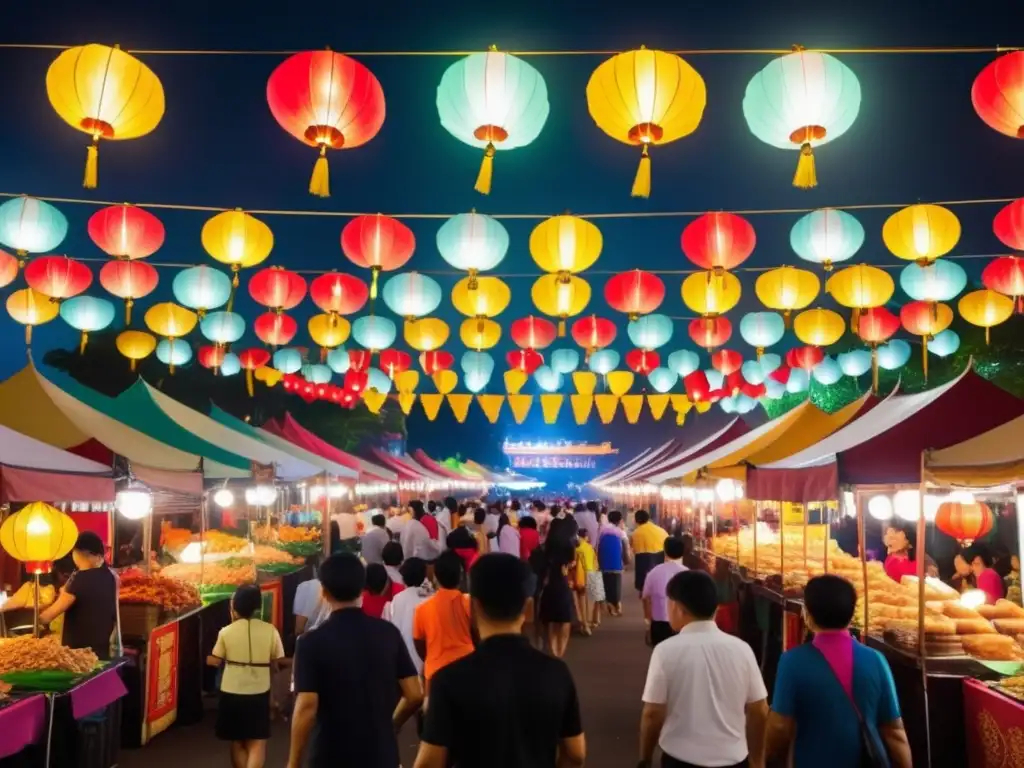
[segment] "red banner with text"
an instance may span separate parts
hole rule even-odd
[[[146,692],[142,739],[143,743],[165,730],[175,721],[177,715],[178,687],[179,635],[177,621],[155,628],[149,638],[146,663]]]

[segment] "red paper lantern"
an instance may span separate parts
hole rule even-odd
[[[281,63],[270,76],[267,86],[267,99],[273,117],[290,135],[312,147],[319,148],[319,154],[309,186],[310,193],[322,197],[329,196],[329,175],[326,149],[351,149],[367,143],[379,132],[385,117],[385,104],[383,90],[377,78],[362,64],[344,55],[325,50],[302,52],[291,56]]]
[[[626,365],[637,374],[646,375],[655,369],[660,366],[660,355],[654,350],[632,349],[625,356]]]
[[[1004,206],[996,215],[993,222],[993,230],[997,238],[1009,248],[1016,250],[1024,250],[1024,197],[1013,201]]]
[[[359,311],[366,304],[369,294],[369,290],[366,284],[358,278],[347,274],[333,272],[319,276],[312,281],[309,288],[310,296],[315,305],[324,312],[342,315],[348,315]]]
[[[786,356],[786,364],[792,368],[801,369],[809,373],[824,359],[824,352],[820,347],[814,346],[802,346],[790,350]]]
[[[731,336],[732,330],[731,322],[724,316],[696,318],[689,323],[688,332],[691,339],[699,346],[709,350],[726,343]]]
[[[300,304],[306,295],[306,281],[298,274],[280,267],[269,267],[258,271],[250,279],[248,286],[249,292],[254,301],[277,312],[292,309]]]
[[[974,108],[983,121],[993,129],[1005,135],[1016,138],[1024,138],[1024,52],[1016,51],[1004,55],[991,62],[979,73],[972,86],[971,97]]]
[[[356,370],[351,368],[346,373],[344,379],[344,390],[348,393],[356,395],[360,395],[367,387],[369,378],[367,370]]]
[[[524,349],[543,349],[551,345],[557,337],[557,328],[554,323],[543,318],[532,316],[528,316],[514,321],[510,328],[510,336],[516,345]]]
[[[684,228],[681,238],[681,247],[687,258],[702,269],[720,272],[732,269],[746,260],[754,250],[756,238],[752,225],[745,219],[735,214],[723,212],[709,212],[697,218]]]
[[[113,258],[130,260],[146,258],[156,252],[163,245],[165,238],[165,229],[160,220],[153,214],[143,209],[130,205],[125,204],[111,206],[101,209],[90,217],[87,224],[87,231],[90,238],[100,249]]]
[[[369,295],[371,299],[376,299],[377,293],[378,276],[381,271],[391,271],[401,268],[411,257],[415,249],[415,238],[411,230],[399,220],[380,214],[358,216],[353,219],[343,228],[341,235],[341,247],[346,257],[358,266],[371,269],[372,277]]]
[[[521,349],[508,352],[506,358],[510,370],[518,369],[531,376],[544,362],[544,357],[534,349]]]
[[[258,348],[249,348],[238,353],[239,361],[242,367],[246,372],[246,385],[249,396],[252,397],[254,393],[253,372],[269,363],[271,358],[270,353],[266,350]]]
[[[994,516],[990,508],[985,504],[980,502],[966,503],[954,501],[946,501],[940,504],[935,520],[936,527],[944,533],[954,538],[963,546],[968,546],[991,531],[994,523]]]
[[[350,410],[355,408],[355,407],[360,401],[360,395],[347,390],[343,390],[340,395],[338,402],[339,406]]]
[[[857,323],[857,333],[864,342],[875,345],[883,343],[893,336],[900,327],[900,319],[884,307],[876,307],[860,311]]]
[[[225,358],[226,350],[222,347],[218,345],[205,345],[200,347],[197,353],[197,358],[201,366],[210,369],[220,368]]]
[[[285,314],[271,311],[262,314],[255,319],[253,329],[258,338],[264,343],[273,347],[287,345],[296,335],[298,328],[297,321]]]
[[[743,363],[743,357],[739,352],[727,349],[721,349],[711,355],[711,363],[713,368],[727,377],[738,371],[741,367]]]
[[[684,387],[691,401],[696,402],[707,400],[711,390],[706,374],[703,370],[696,370],[684,377],[683,382]]]
[[[84,264],[66,256],[45,256],[34,259],[25,269],[24,273],[27,284],[35,290],[59,301],[76,296],[84,292],[92,282],[93,276],[91,270]]]
[[[910,301],[900,309],[900,320],[903,328],[912,334],[925,337],[933,336],[945,328],[936,328],[938,320],[938,308],[944,306],[925,301]]]
[[[7,286],[14,281],[18,274],[20,267],[18,258],[0,249],[0,288]]]
[[[986,288],[1011,297],[1015,299],[1016,309],[1018,313],[1024,312],[1024,260],[1017,256],[1002,256],[995,259],[986,266],[982,274],[982,281]]]
[[[791,373],[791,369],[789,365],[781,365],[769,374],[769,378],[783,385],[787,385]]]
[[[367,371],[370,366],[372,359],[372,354],[369,350],[357,349],[349,349],[349,360],[350,370],[361,371]]]
[[[665,298],[665,287],[663,281],[656,275],[638,269],[616,275],[609,279],[604,288],[604,295],[607,302],[614,310],[627,314],[631,321],[642,315],[654,312]]]
[[[388,349],[380,352],[379,359],[379,366],[381,370],[387,374],[389,378],[393,379],[396,375],[408,370],[412,363],[411,356],[406,352],[394,349]]]
[[[312,403],[316,398],[316,386],[309,382],[305,382],[299,389],[299,396],[307,403]]]
[[[576,319],[571,328],[571,334],[576,344],[585,350],[587,359],[592,352],[608,346],[614,342],[617,332],[615,324],[610,320],[593,315]]]
[[[454,356],[449,352],[442,350],[424,351],[419,356],[419,363],[421,367],[427,375],[431,376],[438,372],[450,369],[454,363]]]
[[[766,395],[766,387],[763,383],[755,385],[744,380],[740,387],[740,391],[747,396],[753,399],[758,399]]]

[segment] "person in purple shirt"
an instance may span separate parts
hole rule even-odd
[[[645,581],[642,596],[644,614],[647,627],[647,643],[653,647],[676,634],[669,623],[667,588],[668,582],[678,573],[688,569],[681,564],[685,548],[683,539],[678,537],[668,537],[664,543],[664,562],[656,566],[649,572]]]

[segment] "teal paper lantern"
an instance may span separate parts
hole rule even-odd
[[[467,271],[474,275],[495,268],[506,256],[510,242],[508,232],[498,220],[486,215],[474,212],[466,214],[458,214],[447,220],[439,229],[436,237],[437,247],[443,259],[456,269]]]
[[[834,263],[847,261],[855,255],[863,245],[865,238],[865,230],[859,221],[852,215],[844,211],[827,208],[813,211],[803,216],[794,224],[790,234],[790,245],[799,257],[809,262],[822,265],[828,272]]]
[[[350,369],[350,358],[348,350],[343,346],[339,346],[328,351],[325,362],[335,374],[344,374]]]
[[[333,371],[329,366],[322,364],[306,364],[301,366],[301,375],[309,382],[313,384],[326,384],[330,382],[333,375]]]
[[[557,372],[547,365],[541,365],[533,374],[535,380],[540,388],[547,393],[554,393],[561,389],[563,382],[563,378],[561,374]]]
[[[669,355],[667,361],[667,367],[674,372],[680,377],[685,377],[699,369],[700,363],[699,355],[691,350],[677,350]]]
[[[488,352],[476,351],[466,351],[459,362],[463,372],[463,382],[469,391],[473,393],[478,393],[484,390],[490,381],[495,365],[493,357]]]
[[[463,382],[469,392],[475,394],[479,394],[485,390],[492,376],[481,371],[472,371],[464,375]]]
[[[0,207],[0,243],[16,252],[20,257],[32,253],[44,253],[54,251],[64,240],[68,231],[68,222],[64,215],[54,206],[44,201],[31,197],[23,196],[6,201]]]
[[[956,332],[950,329],[946,329],[935,335],[928,343],[928,351],[942,358],[948,357],[957,351],[961,343],[960,338]]]
[[[723,411],[727,413],[739,415],[745,414],[753,410],[758,405],[756,400],[744,394],[740,393],[735,395],[726,397],[720,401],[720,405]]]
[[[303,354],[301,350],[294,348],[282,348],[274,352],[272,359],[272,366],[277,370],[285,374],[294,374],[301,370],[303,365]]]
[[[200,330],[204,337],[214,343],[224,345],[233,343],[241,339],[244,334],[246,325],[243,316],[233,312],[221,311],[206,314],[200,321]]]
[[[714,369],[708,369],[704,371],[711,391],[722,389],[725,382],[725,375]]]
[[[871,370],[871,354],[866,350],[858,349],[842,353],[837,356],[837,361],[844,375],[856,378],[865,374]]]
[[[787,391],[785,385],[774,379],[769,378],[764,381],[765,389],[765,397],[770,400],[775,400],[779,399],[785,395]]]
[[[938,302],[951,301],[963,291],[967,284],[967,273],[958,263],[940,258],[927,264],[910,263],[902,269],[900,275],[900,287],[914,301]]]
[[[679,376],[672,370],[666,367],[657,367],[648,374],[648,380],[652,388],[657,392],[663,394],[670,392],[677,383]]]
[[[907,363],[911,354],[911,347],[909,343],[901,339],[893,339],[887,343],[878,347],[877,352],[878,363],[880,367],[886,370],[897,370]]]
[[[786,384],[786,391],[792,394],[802,393],[808,390],[810,382],[810,377],[806,370],[800,369],[792,369]]]
[[[755,386],[763,383],[768,376],[763,369],[759,360],[748,360],[743,363],[741,367],[741,373],[745,381]]]
[[[630,339],[637,348],[648,350],[658,349],[668,343],[672,338],[674,327],[673,321],[667,316],[660,314],[647,314],[629,322],[627,332]]]
[[[386,394],[390,393],[392,386],[392,382],[388,375],[378,368],[372,367],[368,369],[367,389],[373,389],[382,394]]]
[[[545,81],[538,71],[524,60],[510,54],[492,50],[485,53],[472,54],[455,62],[446,69],[437,90],[436,102],[441,125],[453,136],[465,144],[484,150],[484,157],[475,188],[484,195],[490,192],[495,151],[520,148],[530,144],[538,137],[548,117],[550,109]]]
[[[88,296],[78,296],[63,301],[60,306],[60,316],[68,325],[81,333],[80,351],[84,352],[87,342],[88,334],[106,328],[113,322],[115,315],[114,305],[109,300]]]
[[[618,352],[612,349],[601,349],[592,353],[588,364],[591,371],[600,375],[606,375],[616,369],[620,361],[620,356]]]
[[[178,339],[174,340],[166,339],[162,339],[157,345],[155,354],[158,360],[166,365],[173,367],[187,364],[192,358],[192,349],[188,342]]]
[[[373,351],[385,350],[394,343],[397,335],[397,329],[395,323],[389,319],[378,315],[358,317],[352,324],[352,338],[364,348]]]
[[[383,300],[391,311],[408,320],[423,317],[433,312],[442,302],[442,290],[439,284],[431,278],[418,272],[398,273],[387,280],[383,288]]]
[[[552,369],[561,374],[566,375],[572,373],[578,368],[580,361],[580,353],[576,350],[563,348],[554,350],[550,356],[550,364]]]
[[[758,362],[760,363],[762,371],[767,377],[782,365],[782,359],[780,355],[773,353],[765,353],[760,358]]]
[[[202,314],[209,310],[219,308],[228,302],[232,292],[231,278],[225,273],[206,265],[202,265],[182,270],[173,278],[172,291],[178,303]]]
[[[773,312],[751,312],[744,315],[740,322],[740,333],[745,342],[756,349],[759,356],[763,353],[764,349],[777,343],[783,338],[785,331],[785,321],[780,314]]]
[[[228,351],[225,355],[219,369],[220,376],[229,376],[236,375],[242,370],[240,360],[236,354]]]
[[[824,386],[830,386],[836,383],[842,378],[843,372],[838,362],[830,356],[825,356],[820,363],[813,368],[812,375],[815,381]]]

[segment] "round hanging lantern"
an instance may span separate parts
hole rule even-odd
[[[425,373],[430,376],[440,371],[449,370],[454,363],[454,358],[451,353],[443,350],[431,350],[422,352],[418,358],[418,362]]]
[[[447,323],[437,318],[426,317],[404,323],[403,335],[407,344],[416,351],[425,352],[439,349],[448,340],[450,329]]]
[[[24,274],[26,283],[35,290],[57,301],[61,301],[81,294],[91,285],[93,277],[91,270],[84,264],[66,256],[46,256],[34,259],[25,269]]]
[[[158,283],[158,272],[151,264],[138,261],[111,261],[103,265],[100,270],[99,279],[105,290],[124,301],[126,326],[131,324],[131,311],[135,301],[148,295],[154,291]]]
[[[217,309],[229,301],[232,289],[231,278],[222,272],[206,265],[202,265],[182,270],[173,278],[172,291],[178,303],[197,312],[201,319],[209,309]]]
[[[947,357],[955,353],[960,345],[960,338],[953,330],[947,329],[935,335],[929,345],[929,351],[941,358]]]
[[[642,147],[640,163],[632,188],[632,196],[646,198],[650,195],[651,177],[649,146],[673,142],[694,132],[701,120],[706,103],[706,87],[702,78],[692,66],[675,54],[642,48],[622,53],[605,61],[595,70],[587,84],[586,95],[590,115],[601,130],[614,139],[624,143]]]
[[[615,340],[617,333],[616,325],[610,320],[593,315],[589,315],[574,322],[571,329],[571,335],[576,344],[583,348],[587,359],[596,351],[610,345]]]
[[[542,365],[534,372],[533,377],[542,391],[549,393],[554,393],[561,389],[563,382],[563,376],[548,365]]]
[[[900,275],[900,286],[907,295],[915,301],[935,302],[950,301],[966,288],[967,276],[963,268],[955,262],[941,259],[923,264],[911,263],[902,269]]]
[[[865,309],[882,306],[890,300],[895,290],[895,284],[891,276],[885,271],[879,268],[863,264],[844,268],[833,274],[826,283],[826,290],[838,304],[854,310],[852,328],[856,332],[859,315]]]
[[[1015,304],[1014,300],[1002,294],[986,289],[971,292],[962,297],[958,303],[958,309],[961,316],[968,322],[974,325],[985,329],[985,339],[987,345],[990,340],[990,329],[1008,320],[1013,315]]]
[[[863,245],[865,238],[864,228],[854,216],[844,211],[828,208],[813,211],[802,216],[794,225],[790,233],[790,244],[795,253],[806,261],[822,265],[826,272],[831,271],[835,263],[846,261],[853,257]]]
[[[219,368],[219,374],[222,376],[232,376],[238,374],[242,369],[239,357],[235,353],[227,352]]]
[[[732,324],[726,317],[719,316],[717,317],[703,317],[692,320],[688,326],[688,334],[697,346],[710,350],[726,343],[732,335]]]
[[[197,360],[202,367],[212,370],[218,369],[223,364],[226,354],[226,350],[222,347],[218,345],[204,345],[199,348],[196,355]]]
[[[657,314],[649,314],[628,323],[627,333],[631,341],[639,348],[651,350],[660,348],[671,340],[674,329],[674,323],[668,316]]]
[[[882,236],[887,247],[896,257],[921,264],[926,264],[950,252],[959,240],[961,232],[960,222],[953,212],[941,206],[928,204],[916,204],[904,208],[892,214],[883,225]]]
[[[340,346],[328,351],[325,361],[332,371],[339,374],[343,374],[349,370],[350,366],[350,359],[348,351],[344,346]]]
[[[794,310],[800,310],[810,305],[818,295],[820,288],[820,281],[813,272],[790,266],[782,266],[763,273],[755,280],[755,293],[763,305],[770,309],[782,312],[786,323]]]
[[[514,350],[507,353],[506,358],[510,370],[521,370],[529,376],[533,374],[544,362],[543,356],[537,350],[528,348],[524,349]]]
[[[691,310],[703,316],[715,316],[723,314],[734,308],[739,301],[742,293],[741,283],[735,275],[725,272],[718,274],[712,271],[693,273],[683,281],[681,291],[683,302]]]
[[[509,247],[509,235],[504,226],[495,218],[474,212],[466,214],[459,214],[448,219],[439,229],[436,236],[437,248],[443,259],[454,268],[468,272],[473,279],[479,272],[493,270],[505,257]]]
[[[756,238],[753,226],[744,218],[735,214],[722,212],[709,212],[698,217],[684,228],[681,238],[682,250],[689,260],[704,270],[712,270],[718,275],[743,263],[753,252],[756,242]]]
[[[378,276],[381,271],[393,271],[402,267],[411,257],[415,249],[415,238],[411,230],[399,220],[380,214],[357,216],[346,224],[341,233],[341,247],[345,256],[357,266],[370,269],[372,274],[370,290],[370,299],[376,299]]]
[[[407,353],[401,350],[391,349],[381,351],[379,358],[380,370],[386,374],[389,381],[394,379],[399,374],[410,369],[412,362],[411,356]]]
[[[273,311],[278,313],[292,309],[298,306],[305,297],[307,288],[305,279],[298,274],[277,266],[262,269],[255,273],[249,280],[248,289],[251,297],[259,304]]]
[[[811,345],[790,349],[786,356],[786,363],[790,368],[800,370],[809,374],[815,367],[821,363],[825,356],[823,351],[820,346]]]
[[[455,309],[465,316],[476,318],[493,318],[505,310],[511,301],[511,292],[507,284],[495,277],[467,277],[458,281],[452,289],[451,300]]]
[[[474,189],[483,194],[490,194],[495,150],[511,150],[529,145],[538,137],[547,119],[550,109],[545,81],[538,71],[522,59],[492,48],[485,53],[474,53],[451,64],[446,70],[437,89],[436,105],[442,126],[454,137],[467,145],[484,150],[484,156]]]
[[[87,231],[90,238],[100,249],[113,258],[129,260],[146,258],[156,252],[164,244],[165,232],[163,224],[155,215],[141,208],[126,204],[104,207],[90,217],[87,224]]]
[[[252,267],[261,263],[269,256],[274,244],[273,234],[265,223],[240,209],[218,213],[206,222],[201,231],[201,242],[208,254],[217,261],[229,265],[234,273],[233,285],[237,286],[239,269]]]
[[[320,347],[322,356],[326,356],[327,351],[340,346],[349,338],[351,331],[351,325],[348,320],[335,314],[319,314],[311,317],[307,323],[307,329],[310,337],[316,345]]]
[[[572,349],[563,348],[552,351],[550,355],[550,364],[552,369],[561,374],[569,374],[575,371],[579,367],[580,361],[580,355],[576,350]]]
[[[858,114],[861,101],[861,88],[856,76],[845,64],[829,54],[807,51],[795,46],[794,52],[774,59],[752,78],[747,86],[742,105],[744,116],[752,133],[763,142],[782,149],[801,150],[793,183],[795,187],[806,189],[816,187],[817,181],[813,149],[840,137],[851,127]]]
[[[121,354],[130,360],[131,370],[135,371],[137,362],[144,359],[154,352],[157,344],[156,338],[151,334],[144,331],[132,330],[127,330],[120,333],[116,338],[116,347]]]
[[[60,307],[60,315],[67,324],[81,333],[80,348],[80,353],[84,353],[87,343],[88,334],[105,329],[113,322],[115,313],[114,304],[104,299],[88,296],[77,296],[62,303]]]
[[[59,306],[48,297],[31,288],[25,288],[12,293],[6,300],[6,308],[9,315],[17,322],[25,326],[25,335],[26,345],[31,343],[32,328],[51,321],[59,314]]]
[[[744,315],[740,323],[740,335],[746,343],[755,348],[759,359],[762,355],[765,349],[781,341],[785,332],[785,322],[780,314],[773,312],[749,312]]]
[[[665,287],[663,281],[656,275],[637,269],[611,277],[605,285],[604,292],[605,299],[611,308],[625,314],[632,320],[642,315],[654,312],[665,298]]]
[[[297,334],[298,326],[296,320],[288,315],[274,311],[270,311],[257,316],[253,324],[253,330],[256,335],[263,343],[273,347],[283,346],[289,344]]]
[[[439,307],[443,296],[442,288],[434,279],[417,272],[408,272],[392,276],[383,286],[383,300],[391,311],[407,320],[410,320],[430,314]]]
[[[339,315],[349,315],[359,311],[365,306],[369,296],[369,289],[363,281],[351,275],[336,272],[332,272],[315,277],[310,284],[309,289],[310,297],[313,302],[322,312]]]
[[[0,206],[0,243],[14,250],[21,260],[30,253],[44,253],[54,251],[65,239],[68,229],[68,222],[62,213],[51,204],[33,197],[21,196],[7,201]]]
[[[4,251],[0,250],[0,288],[5,287],[10,284],[16,279],[20,267],[18,259]]]
[[[467,319],[460,324],[460,339],[467,348],[478,351],[492,348],[497,345],[501,338],[502,328],[497,322],[487,319]]]
[[[568,275],[564,277],[556,274],[550,274],[539,277],[534,283],[531,290],[531,297],[536,308],[545,315],[558,318],[558,336],[564,338],[567,318],[574,317],[583,312],[591,298],[591,290],[589,284],[584,280],[575,276]]]
[[[251,398],[254,394],[253,373],[254,371],[267,365],[271,359],[270,353],[266,350],[257,348],[249,348],[238,353],[238,360],[240,365],[246,372],[246,384],[247,392]],[[222,372],[224,367],[222,363]]]
[[[188,342],[178,339],[163,339],[156,345],[155,355],[159,361],[167,365],[171,374],[173,374],[176,367],[185,365],[192,360],[192,349]]]
[[[726,376],[729,376],[740,369],[743,364],[743,359],[741,354],[733,350],[725,349],[715,351],[711,356],[711,363],[714,369]]]
[[[974,502],[968,503],[949,500],[940,503],[935,519],[935,526],[945,534],[954,538],[963,546],[968,546],[989,533],[994,525],[995,517],[988,505],[980,502]]]
[[[653,389],[658,393],[665,394],[671,391],[678,381],[678,374],[666,367],[660,367],[655,369],[648,374],[648,381]]]
[[[928,362],[929,340],[949,326],[953,319],[953,312],[951,308],[941,303],[918,301],[914,301],[906,304],[901,308],[900,317],[903,327],[910,333],[922,337],[922,370],[926,381],[928,376]]]
[[[514,321],[510,327],[510,336],[513,342],[522,349],[531,349],[540,350],[549,346],[556,340],[557,332],[555,325],[549,321],[535,316],[528,316]]]
[[[793,323],[795,336],[805,344],[815,346],[829,346],[839,341],[845,331],[845,322],[842,316],[833,311],[820,308],[814,308],[800,313],[794,319]]]
[[[872,355],[864,349],[856,349],[837,355],[837,362],[841,370],[844,375],[856,378],[864,374],[872,368]]]
[[[589,358],[588,365],[592,372],[602,375],[606,375],[616,369],[620,361],[620,355],[616,350],[610,349],[602,349],[594,352]]]
[[[744,380],[753,385],[757,385],[762,384],[767,377],[767,373],[762,366],[760,358],[757,360],[748,360],[742,364],[740,371]]]
[[[567,215],[557,215],[542,221],[531,233],[529,243],[530,252],[535,262],[546,272],[559,275],[563,278],[584,271],[595,263],[599,256],[603,247],[603,238],[598,227],[591,222],[575,216]]]
[[[204,337],[215,344],[226,345],[237,342],[244,334],[246,326],[244,318],[237,313],[222,311],[207,314],[200,322],[200,330]]]
[[[884,307],[874,307],[865,310],[860,314],[856,333],[866,343],[874,345],[883,343],[896,333],[900,326],[900,319]]]
[[[982,281],[986,288],[1007,296],[1013,299],[1018,313],[1024,312],[1024,263],[1019,256],[1002,256],[995,259],[986,266],[982,273]]]
[[[878,356],[878,365],[887,370],[898,370],[904,366],[909,360],[911,353],[911,345],[902,339],[894,339],[877,348]]]
[[[302,350],[294,348],[283,348],[275,351],[272,356],[272,363],[273,367],[285,375],[297,373],[303,367],[303,354]],[[202,350],[207,348],[205,347],[200,350],[200,361],[202,365]]]
[[[626,365],[635,373],[643,375],[647,375],[660,366],[660,357],[656,351],[639,349],[633,349],[626,353],[625,358]]]
[[[197,314],[174,303],[166,302],[153,305],[145,312],[144,321],[149,330],[157,335],[172,339],[184,337],[194,329],[199,319]]]
[[[487,387],[493,374],[494,362],[488,353],[469,351],[464,354],[460,363],[464,373],[463,380],[468,390],[474,393],[480,393]]]
[[[971,91],[972,103],[976,112],[988,126],[1005,135],[1014,138],[1024,138],[1024,51],[1013,51],[997,58],[984,67],[973,83]]]
[[[367,382],[365,390],[374,390],[382,394],[388,394],[392,387],[392,379],[382,370],[375,368],[370,368],[367,372]]]
[[[372,361],[372,351],[355,349],[351,349],[348,353],[349,357],[349,369],[359,372],[364,372],[369,368]]]
[[[0,544],[8,555],[21,562],[46,563],[60,559],[70,552],[77,540],[78,530],[72,518],[54,507],[42,502],[33,502],[12,514],[0,526]]]
[[[300,52],[289,57],[276,67],[267,82],[267,100],[272,115],[286,132],[309,146],[320,150],[309,185],[310,194],[322,197],[329,197],[329,167],[326,155],[327,149],[352,149],[365,144],[377,135],[385,119],[385,101],[381,84],[368,68],[348,56],[326,50]]]
[[[65,49],[51,64],[46,73],[46,90],[51,105],[61,119],[74,128],[90,135],[93,143],[88,147],[83,186],[90,189],[97,186],[99,140],[119,140],[139,138],[152,132],[162,120],[165,107],[163,87],[158,77],[140,60],[116,47],[94,44]]]
[[[390,347],[394,342],[397,335],[397,329],[395,323],[389,319],[381,316],[364,316],[355,320],[352,325],[352,336],[355,341],[367,350],[378,351]]]
[[[829,356],[825,356],[820,363],[812,369],[811,374],[815,381],[824,386],[830,386],[836,383],[841,379],[843,372],[839,364]]]
[[[705,371],[701,370],[695,370],[684,377],[684,387],[689,398],[694,403],[702,402],[708,400],[711,390],[711,386]]]
[[[681,377],[684,378],[698,369],[700,365],[700,359],[698,355],[691,350],[677,350],[669,355],[667,361],[667,367]]]
[[[993,222],[993,230],[998,239],[1009,248],[1020,251],[1024,249],[1024,198],[1020,198],[1009,203],[1001,209],[996,215]]]

